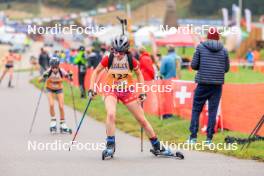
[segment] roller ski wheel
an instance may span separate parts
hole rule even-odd
[[[60,129],[60,133],[63,134],[72,134],[72,130],[70,128],[69,129],[65,123],[61,123]]]
[[[184,155],[180,152],[176,152],[175,154],[175,158],[176,157],[182,160],[184,159]]]
[[[55,127],[50,127],[50,132],[51,134],[55,134],[57,132],[57,128]]]
[[[107,158],[113,158],[114,156],[115,150],[115,146],[107,146],[107,147],[102,153],[102,160],[105,160]]]
[[[184,155],[180,152],[176,152],[175,154],[170,151],[171,150],[165,150],[167,149],[163,150],[158,150],[150,149],[150,152],[154,155],[158,157],[158,156],[165,157],[180,159],[180,160],[184,159]]]
[[[56,120],[54,119],[52,119],[50,123],[50,132],[51,134],[55,134],[57,131],[57,127]]]
[[[114,155],[113,151],[111,151],[108,149],[107,149],[103,151],[102,154],[102,160],[106,160],[104,159],[111,157],[112,159]]]

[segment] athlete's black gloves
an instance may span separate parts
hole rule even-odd
[[[145,101],[147,97],[146,93],[141,93],[139,96],[139,100],[143,102],[144,101]]]
[[[68,79],[71,81],[73,81],[73,74],[70,70],[68,73]]]
[[[88,92],[88,96],[89,98],[93,98],[96,94],[96,92],[95,92],[91,89],[89,89]]]
[[[45,82],[48,78],[49,76],[47,72],[46,71],[43,75],[43,81]]]

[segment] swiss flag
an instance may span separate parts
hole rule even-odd
[[[173,98],[174,114],[176,114],[182,117],[189,119],[191,118],[192,105],[194,92],[196,85],[195,83],[191,81],[173,80],[172,80]]]
[[[173,102],[174,114],[178,115],[182,117],[190,120],[191,118],[192,110],[193,98],[196,85],[195,83],[191,81],[173,80],[172,79],[173,97]],[[202,132],[205,133],[207,128],[208,120],[208,102],[204,107],[203,111],[200,115],[200,127]],[[221,102],[220,102],[218,110],[215,128],[215,132],[219,127],[223,128],[222,118],[221,113]]]

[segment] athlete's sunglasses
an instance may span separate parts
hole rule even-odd
[[[58,69],[58,66],[51,66],[51,69]]]
[[[125,55],[125,52],[122,52],[114,51],[114,55]]]

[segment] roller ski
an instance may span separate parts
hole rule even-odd
[[[171,151],[167,149],[163,150],[158,150],[150,149],[150,152],[154,154],[156,156],[171,157],[179,159],[182,159],[180,160],[184,159],[184,155],[180,152],[176,152],[175,154],[171,152]]]
[[[105,160],[107,158],[113,158],[115,151],[115,145],[114,138],[107,138],[107,141],[106,148],[102,153],[102,160]]]
[[[157,142],[155,143],[152,142],[153,149],[150,149],[150,151],[153,155],[163,157],[167,157],[171,158],[182,159],[180,160],[184,159],[184,155],[180,152],[176,152],[175,154],[169,149],[167,149],[163,146],[161,146],[159,141],[155,141]]]
[[[71,129],[67,127],[66,123],[63,121],[61,122],[60,123],[60,133],[63,134],[72,134],[72,130]]]
[[[55,134],[57,131],[57,127],[56,126],[57,124],[56,119],[52,119],[50,123],[50,132],[51,134]]]

